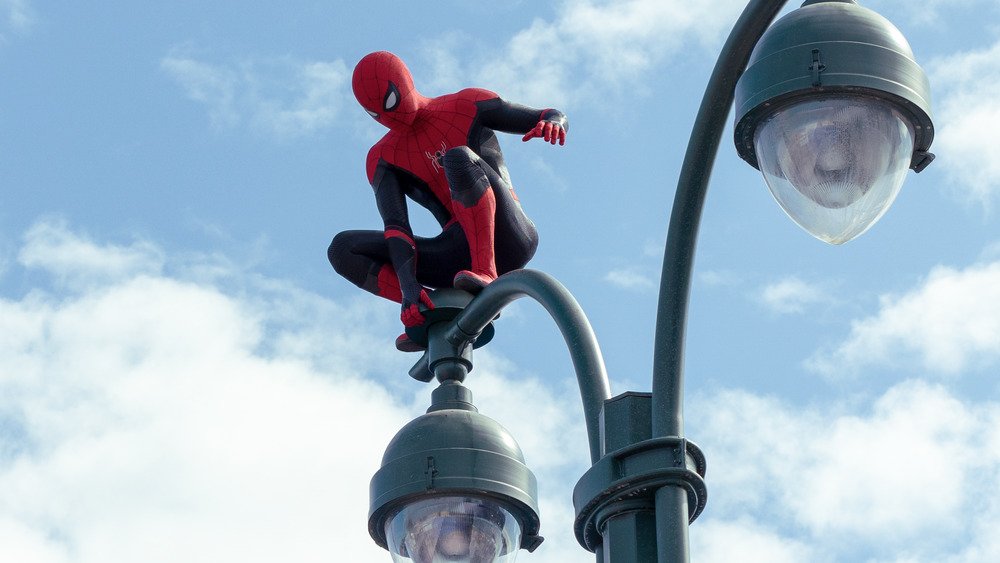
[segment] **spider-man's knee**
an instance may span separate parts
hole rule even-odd
[[[459,146],[448,150],[442,158],[442,162],[451,193],[453,199],[467,207],[475,204],[490,186],[489,180],[485,172],[480,165],[481,158],[467,146]]]
[[[351,251],[355,245],[355,238],[350,230],[336,234],[328,248],[328,259],[335,271],[342,276],[357,284],[361,283],[365,277],[367,268],[364,259]]]
[[[473,164],[479,157],[474,151],[467,146],[457,146],[447,150],[442,157],[442,164],[445,169],[459,169]]]

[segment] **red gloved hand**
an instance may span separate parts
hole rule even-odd
[[[533,138],[540,137],[554,145],[558,142],[561,146],[565,144],[566,134],[566,129],[557,123],[549,121],[539,121],[533,129],[523,136],[522,141],[527,141]]]
[[[420,311],[419,304],[408,299],[404,298],[402,302],[402,308],[400,317],[404,326],[409,327],[422,325],[425,321],[425,317]],[[425,289],[421,289],[418,300],[429,309],[434,309],[434,305]]]

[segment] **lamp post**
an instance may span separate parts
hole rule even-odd
[[[535,483],[511,437],[482,415],[472,414],[471,394],[460,384],[472,367],[472,349],[492,337],[491,319],[511,300],[530,295],[546,308],[563,333],[578,375],[593,464],[574,489],[577,540],[603,563],[688,562],[688,526],[706,506],[705,459],[699,448],[683,437],[683,349],[695,245],[708,183],[729,108],[736,98],[736,146],[741,158],[761,170],[775,199],[795,222],[825,242],[840,244],[863,233],[884,214],[898,192],[907,168],[920,172],[934,157],[927,152],[933,139],[928,82],[901,33],[884,18],[850,0],[809,0],[771,26],[786,0],[750,0],[734,27],[715,66],[699,110],[680,174],[667,237],[658,304],[651,393],[628,393],[611,399],[600,351],[588,321],[570,294],[554,279],[535,271],[514,271],[489,284],[477,298],[451,290],[438,291],[424,327],[407,330],[412,340],[428,344],[428,350],[411,372],[416,379],[440,381],[428,413],[401,430],[388,449],[381,469],[373,480],[369,530],[375,541],[392,552],[394,560],[421,563],[440,561],[510,561],[518,546],[532,551],[540,542]]]

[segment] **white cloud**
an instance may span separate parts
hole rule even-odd
[[[392,434],[428,406],[429,390],[402,375],[415,358],[392,350],[395,311],[370,298],[344,305],[304,291],[287,282],[229,273],[241,279],[224,280],[216,260],[212,281],[195,281],[164,272],[200,270],[194,264],[173,265],[173,258],[151,243],[102,244],[73,232],[65,224],[48,221],[31,228],[20,256],[37,274],[58,277],[58,293],[37,289],[20,298],[0,298],[0,449],[0,561],[74,563],[134,561],[385,561],[388,556],[371,541],[366,530],[367,485]],[[572,537],[571,489],[588,456],[581,415],[561,395],[576,391],[522,377],[511,392],[511,379],[499,375],[515,366],[482,350],[468,383],[482,412],[502,422],[517,438],[539,480],[546,542],[535,555],[537,561],[572,561],[582,554]],[[396,398],[388,389],[416,389],[413,400]],[[552,446],[556,436],[568,446]]]
[[[992,365],[1000,358],[1000,262],[975,265],[960,271],[945,267],[936,267],[921,286],[903,295],[882,297],[880,310],[872,316],[855,321],[847,338],[833,349],[815,354],[808,363],[811,368],[828,376],[851,375],[864,366],[917,367],[940,374],[955,375],[967,370]]]
[[[239,79],[237,74],[230,69],[215,66],[187,57],[170,55],[161,61],[161,68],[168,73],[183,86],[188,97],[207,106],[212,123],[219,126],[233,126],[241,119],[237,107],[236,96]]]
[[[258,107],[253,117],[262,126],[283,136],[288,136],[311,132],[332,125],[344,101],[348,74],[345,64],[341,61],[331,62],[312,62],[296,65],[294,76],[290,82],[294,86],[289,93],[295,99],[291,102],[270,98],[261,98],[258,102]]]
[[[285,343],[308,331],[290,322],[288,312],[275,309],[309,301],[294,295],[233,297],[219,289],[120,266],[119,276],[89,280],[74,298],[36,291],[21,300],[0,300],[0,450],[0,537],[15,536],[17,541],[0,541],[0,561],[328,561],[345,552],[373,562],[385,557],[367,538],[364,520],[367,483],[389,438],[411,415],[381,387],[342,367],[357,365],[351,356],[366,353],[369,366],[379,366],[380,343],[359,327],[371,322],[344,308],[336,319],[341,331],[354,333],[362,346],[345,354],[333,337],[316,349],[268,344],[270,339]],[[22,255],[31,255],[31,267],[62,276],[69,249],[84,249],[72,263],[94,271],[110,264],[156,263],[163,254],[149,245],[101,246],[55,225],[36,225]],[[58,232],[59,243],[47,246],[55,252],[30,252],[42,233]]]
[[[604,281],[623,289],[632,290],[646,290],[655,287],[654,281],[647,275],[632,269],[619,269],[608,272],[604,277]]]
[[[0,0],[0,30],[0,42],[5,38],[4,27],[15,33],[24,33],[28,31],[34,23],[35,17],[32,9],[29,0]]]
[[[41,267],[61,280],[79,284],[91,280],[105,281],[116,280],[142,273],[158,273],[163,266],[163,257],[159,250],[146,242],[135,242],[129,247],[113,245],[101,246],[81,234],[71,232],[63,220],[38,222],[24,235],[25,243],[18,255],[19,262],[27,268]]]
[[[0,298],[0,555],[0,559],[30,563],[206,560],[385,561],[365,531],[368,482],[391,435],[427,405],[428,387],[382,383],[402,374],[412,359],[391,351],[395,311],[364,298],[348,306],[305,292],[282,280],[247,280],[236,290],[163,272],[198,270],[173,267],[173,258],[152,244],[108,245],[83,237],[62,224],[49,222],[34,226],[21,252],[36,272],[60,277],[70,293],[35,291],[18,299]],[[831,407],[808,409],[734,390],[694,398],[689,412],[706,414],[691,437],[703,445],[709,458],[710,507],[692,529],[692,544],[699,561],[849,561],[859,548],[869,560],[987,562],[1000,554],[993,532],[1000,523],[1000,502],[991,500],[1000,480],[1000,404],[966,402],[938,386],[912,381],[898,385],[861,410]],[[468,383],[482,412],[510,428],[539,479],[545,544],[525,561],[560,562],[586,558],[572,537],[571,489],[588,462],[575,384],[508,376],[517,366],[482,349]],[[74,266],[114,264],[115,276],[66,277],[68,249],[84,249]],[[407,389],[402,400],[387,389]]]
[[[448,35],[441,44],[428,46],[426,52],[434,68],[448,68],[447,76],[453,80],[463,75],[477,84],[494,89],[513,100],[536,105],[549,104],[561,107],[582,101],[593,101],[610,92],[625,91],[644,87],[643,75],[664,59],[690,52],[693,46],[703,46],[716,40],[726,27],[734,22],[744,3],[734,0],[713,3],[652,0],[628,0],[616,2],[603,2],[591,0],[567,0],[561,4],[556,18],[552,21],[537,19],[528,27],[513,36],[501,53],[491,52],[474,61],[467,72],[455,72],[457,61],[453,54],[455,43],[472,42],[471,38]],[[447,85],[437,81],[434,86],[452,89],[463,86],[458,83]]]
[[[991,46],[983,49],[936,58],[929,63],[928,70],[938,100],[936,117],[937,135],[933,149],[940,159],[935,165],[943,168],[964,198],[981,204],[989,208],[1000,190],[1000,149],[994,139],[995,132],[1000,125],[1000,105],[992,86],[1000,82],[1000,40]]]
[[[941,561],[958,551],[997,554],[994,536],[998,503],[994,499],[1000,471],[1000,404],[962,401],[941,387],[912,381],[901,383],[858,412],[832,407],[804,409],[773,399],[733,390],[695,398],[693,412],[704,412],[708,422],[690,437],[707,447],[711,496],[704,523],[696,521],[691,535],[710,534],[696,544],[711,553],[723,553],[706,561],[732,561],[723,547],[708,546],[718,528],[748,545],[773,546],[785,561],[850,561],[897,557],[885,560]],[[756,556],[741,560],[767,560]]]
[[[198,60],[178,48],[161,61],[161,68],[181,84],[189,98],[206,105],[213,124],[220,127],[233,127],[245,123],[260,130],[285,138],[312,133],[332,125],[347,97],[348,70],[343,61],[323,62],[303,62],[284,59],[246,62],[238,65],[215,65]]]
[[[896,12],[890,19],[905,18],[922,25],[934,25],[941,26],[943,16],[961,9],[972,7],[977,9],[994,8],[996,4],[991,0],[926,0],[922,2],[920,10],[905,9],[910,5],[898,0],[871,0],[863,5],[884,15]],[[898,20],[893,22],[899,24]]]
[[[643,245],[643,256],[662,260],[665,249],[665,239],[660,239],[658,240],[647,240]]]
[[[736,521],[712,520],[696,523],[696,533],[692,534],[691,545],[691,560],[706,563],[729,563],[737,561],[741,563],[800,563],[804,562],[819,563],[824,560],[815,550],[799,541],[792,540],[764,527],[761,523],[745,519]]]
[[[841,415],[820,432],[803,444],[805,457],[794,480],[803,489],[794,495],[786,495],[784,499],[799,520],[820,536],[847,534],[868,541],[904,541],[935,530],[954,532],[967,499],[968,473],[975,468],[975,458],[968,458],[979,450],[989,463],[997,464],[996,453],[975,443],[977,437],[992,433],[983,420],[977,421],[964,405],[941,388],[928,387],[920,382],[894,387],[875,403],[870,414],[859,416]],[[923,494],[932,489],[936,494]]]
[[[767,285],[760,290],[759,299],[764,305],[776,313],[785,314],[801,314],[810,306],[829,301],[828,293],[818,285],[808,283],[796,277],[792,276]]]

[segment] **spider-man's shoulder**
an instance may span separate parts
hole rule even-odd
[[[455,93],[443,95],[432,99],[428,104],[426,109],[432,112],[447,112],[467,115],[471,117],[475,116],[477,109],[477,103],[486,100],[494,99],[499,97],[497,94],[488,90],[477,88],[468,88]]]
[[[366,160],[366,172],[370,183],[373,180],[376,169],[379,163],[384,161],[388,146],[387,135],[372,146],[368,153]]]
[[[490,99],[499,98],[498,94],[489,90],[478,88],[467,88],[456,93],[455,95],[473,102],[474,103]]]

